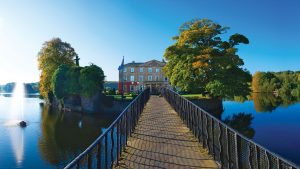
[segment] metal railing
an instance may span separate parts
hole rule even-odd
[[[201,144],[206,148],[216,161],[220,164],[222,168],[229,169],[292,169],[299,168],[298,166],[276,154],[268,150],[262,146],[254,142],[243,136],[236,131],[202,109],[190,101],[169,89],[163,89],[162,93],[165,98],[175,110]]]
[[[105,168],[112,168],[114,161],[118,162],[120,159],[121,153],[124,149],[127,143],[127,139],[132,133],[137,124],[139,117],[142,112],[145,105],[149,99],[150,94],[149,89],[146,89],[135,98],[123,111],[117,118],[97,139],[83,152],[79,155],[65,167],[65,169],[76,168],[96,168],[100,169]]]

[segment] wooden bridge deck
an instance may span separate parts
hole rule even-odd
[[[143,112],[136,128],[134,132],[128,141],[128,145],[119,162],[119,166],[114,166],[114,168],[132,168],[136,169],[149,168],[168,168],[172,169],[181,168],[219,168],[213,159],[208,153],[200,144],[186,126],[164,98],[156,96],[151,96]]]

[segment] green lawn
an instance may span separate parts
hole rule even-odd
[[[195,99],[208,98],[207,96],[203,96],[202,94],[183,94],[180,96],[184,96],[183,97],[190,100]]]
[[[135,98],[129,94],[127,95],[123,95],[125,96],[124,100],[132,100]],[[109,96],[113,96],[115,100],[121,100],[121,98],[122,100],[121,95],[106,95]]]

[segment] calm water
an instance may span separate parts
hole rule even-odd
[[[42,101],[37,98],[25,98],[22,109],[18,106],[16,106],[12,97],[5,97],[0,94],[0,168],[61,168],[94,141],[113,120],[113,117],[89,116],[76,113],[62,113],[51,110],[47,107],[40,104]],[[245,135],[274,152],[297,164],[300,164],[300,102],[290,98],[281,98],[268,95],[260,95],[258,94],[254,96],[254,101],[246,101],[242,103],[234,101],[223,101],[223,111],[218,111],[217,116],[223,120],[231,123],[238,130]],[[15,119],[21,118],[28,122],[28,126],[23,129],[16,125]],[[23,115],[15,112],[23,110]]]
[[[22,107],[15,105],[13,98],[0,95],[0,168],[61,168],[69,161],[89,146],[109,125],[113,121],[114,117],[89,116],[76,113],[61,113],[50,109],[46,106],[42,106],[40,98],[25,98]],[[16,120],[22,118],[28,123],[27,127],[23,129],[16,125]],[[23,115],[15,112],[22,111],[23,108]]]
[[[232,119],[233,115],[237,115],[240,113],[246,113],[235,119],[235,123],[239,124],[238,130],[248,137],[252,138],[256,142],[262,145],[270,150],[295,163],[300,165],[300,103],[297,99],[293,98],[284,98],[276,97],[269,95],[256,94],[254,97],[254,101],[246,101],[243,103],[232,101],[224,101],[223,104],[224,111],[220,114],[223,121],[227,118]],[[249,116],[245,117],[245,114],[251,114],[252,120]]]

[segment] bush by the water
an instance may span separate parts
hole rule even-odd
[[[90,97],[97,93],[97,92],[101,92],[103,90],[104,76],[105,78],[103,71],[100,67],[97,66],[92,64],[92,65],[84,67],[73,66],[65,65],[61,65],[55,72],[52,78],[52,89],[54,94],[57,99],[61,99],[67,96],[72,95],[81,95],[86,97]]]

